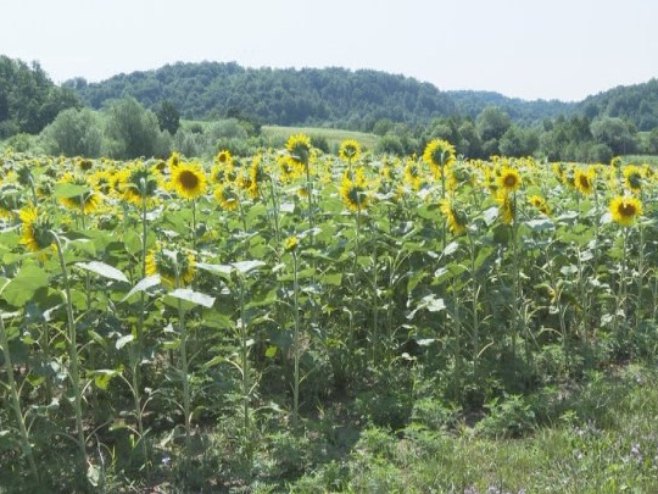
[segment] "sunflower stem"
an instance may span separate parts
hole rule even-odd
[[[67,327],[68,331],[70,367],[69,374],[74,396],[74,401],[75,417],[77,432],[77,440],[80,453],[83,470],[85,473],[88,462],[87,460],[86,443],[82,419],[82,402],[79,367],[79,357],[77,347],[77,334],[73,315],[72,300],[68,275],[61,242],[57,234],[51,231],[58,255],[64,283],[66,301]]]
[[[20,398],[17,384],[14,377],[13,366],[9,349],[8,339],[2,313],[0,313],[0,345],[3,351],[5,371],[9,382],[10,397],[11,403],[19,429],[21,437],[21,446],[24,454],[27,458],[32,474],[36,481],[39,482],[39,476],[28,434],[25,422],[25,418],[22,413],[20,405]]]
[[[293,347],[294,371],[293,396],[293,416],[294,424],[298,426],[299,420],[299,398],[300,376],[299,370],[300,352],[300,345],[299,334],[300,330],[299,311],[299,293],[298,270],[298,261],[296,251],[292,252],[293,259],[294,281],[293,289],[294,291],[294,324]]]

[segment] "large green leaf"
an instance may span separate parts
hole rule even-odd
[[[38,289],[49,286],[49,275],[42,269],[36,265],[32,264],[26,264],[10,282],[5,287],[1,294],[2,298],[10,304],[16,307],[21,307],[26,303],[31,300]]]

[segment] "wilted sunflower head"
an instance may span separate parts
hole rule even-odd
[[[306,167],[308,167],[310,160],[312,148],[310,138],[304,134],[297,134],[290,136],[286,144],[286,148],[291,157],[297,162]]]
[[[150,251],[146,258],[146,274],[149,276],[159,274],[163,284],[169,288],[175,288],[191,284],[196,272],[196,263],[194,255],[190,252],[185,252],[181,250],[172,250],[161,248]]]
[[[613,198],[609,206],[609,208],[613,221],[623,226],[632,226],[637,218],[642,214],[643,210],[641,201],[635,197],[623,196],[618,196]]]
[[[439,175],[442,168],[451,164],[455,161],[455,147],[447,141],[440,139],[432,139],[426,146],[423,155],[423,159],[430,167],[435,176]]]
[[[22,233],[21,242],[30,252],[39,252],[53,245],[54,241],[54,237],[52,232],[53,224],[47,216],[39,213],[35,207],[30,206],[18,212],[22,223]]]
[[[124,199],[136,205],[141,205],[144,200],[150,200],[156,196],[161,180],[161,176],[156,166],[150,167],[143,163],[139,162],[129,168],[122,185]]]
[[[213,195],[215,199],[224,210],[233,211],[239,207],[239,202],[240,200],[237,186],[231,182],[225,182],[227,183],[219,184],[215,189]]]
[[[643,168],[633,165],[629,165],[625,167],[624,166],[623,171],[624,179],[626,187],[633,192],[638,193],[641,191],[645,174]]]
[[[447,222],[449,230],[455,235],[462,235],[466,230],[468,219],[466,212],[450,199],[445,199],[440,202],[440,210]]]
[[[101,203],[101,197],[99,193],[95,191],[89,182],[84,178],[80,176],[76,176],[70,173],[65,173],[60,180],[59,184],[68,184],[80,187],[80,193],[61,198],[60,201],[66,208],[79,211],[85,214],[91,213],[97,210]]]
[[[202,167],[199,163],[179,163],[178,167],[172,170],[170,185],[181,198],[192,200],[201,196],[205,193],[207,186],[207,182],[205,174]]]
[[[349,163],[354,163],[360,158],[361,154],[361,146],[359,142],[355,140],[351,139],[347,139],[342,142],[339,149],[339,154],[340,158]]]

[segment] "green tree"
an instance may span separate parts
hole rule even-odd
[[[107,119],[105,134],[108,140],[107,145],[108,154],[114,158],[129,159],[142,156],[147,157],[157,156],[163,157],[169,154],[170,141],[160,130],[157,117],[152,111],[146,109],[133,98],[126,98],[112,103],[107,110]]]
[[[636,150],[637,145],[635,137],[636,132],[631,126],[621,118],[613,117],[603,117],[592,122],[591,127],[591,132],[596,142],[602,144],[606,144],[612,151],[613,155],[620,155],[632,153]]]
[[[60,112],[52,123],[43,130],[41,134],[45,149],[51,154],[62,154],[66,156],[76,156],[97,157],[101,154],[102,135],[101,126],[97,115],[91,110],[87,108],[79,110],[72,108]]]
[[[180,126],[180,114],[174,105],[167,100],[163,100],[156,112],[157,117],[160,130],[167,130],[172,136],[176,134]]]

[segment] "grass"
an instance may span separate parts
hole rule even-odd
[[[654,166],[658,166],[658,155],[625,155],[621,157],[623,164],[638,164],[636,165],[649,164]]]
[[[288,485],[292,492],[454,492],[465,493],[542,492],[579,493],[658,492],[658,434],[655,427],[658,411],[657,377],[654,371],[638,367],[630,367],[613,375],[596,375],[579,389],[573,390],[564,407],[554,423],[540,426],[529,436],[519,439],[491,436],[492,431],[478,425],[472,427],[461,424],[452,432],[433,430],[417,422],[396,433],[373,427],[365,429],[345,460],[330,463]],[[536,410],[537,419],[544,412]]]
[[[373,134],[339,129],[315,127],[295,127],[273,126],[262,126],[262,134],[273,142],[284,143],[290,135],[301,133],[307,134],[311,137],[318,136],[326,139],[331,149],[338,147],[343,140],[348,139],[353,139],[358,141],[367,149],[374,150],[379,138],[377,135]]]

